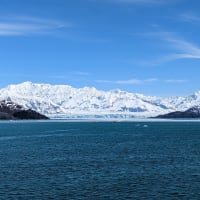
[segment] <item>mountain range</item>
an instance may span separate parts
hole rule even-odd
[[[129,118],[136,117],[151,117],[177,111],[183,111],[195,106],[200,105],[200,91],[188,96],[182,97],[173,97],[165,98],[153,96],[146,96],[142,94],[134,93],[118,90],[104,91],[91,87],[75,88],[68,85],[37,84],[30,82],[26,82],[14,85],[10,85],[4,88],[0,89],[0,100],[11,101],[23,106],[26,109],[31,109],[50,117],[80,117],[84,116],[99,117],[104,117],[108,118],[115,117]]]

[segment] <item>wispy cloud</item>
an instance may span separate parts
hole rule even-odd
[[[174,59],[181,59],[185,58],[190,59],[200,59],[200,48],[196,45],[190,42],[184,40],[172,38],[166,38],[166,42],[167,40],[171,45],[171,46],[180,51],[180,53],[174,54]]]
[[[163,46],[168,48],[171,52],[154,59],[150,60],[145,60],[138,62],[138,64],[143,65],[152,66],[159,65],[164,63],[169,62],[176,60],[183,59],[200,59],[200,47],[197,45],[182,38],[177,36],[178,35],[170,32],[156,32],[152,33],[144,34],[144,35],[157,38],[156,39],[156,40],[160,40],[163,44]]]
[[[161,5],[166,3],[168,1],[164,0],[110,0],[110,1],[118,3],[130,4],[141,5]]]
[[[172,60],[181,59],[200,59],[200,47],[195,44],[194,44],[191,42],[187,41],[183,39],[177,38],[172,35],[167,34],[169,35],[164,37],[163,39],[169,44],[174,51],[175,49],[175,53],[172,54],[168,57]],[[163,36],[163,34],[160,35]]]
[[[68,24],[65,24],[59,21],[54,20],[50,20],[39,18],[30,17],[22,16],[24,17],[17,16],[14,16],[10,17],[0,17],[0,36],[18,36],[34,34],[46,34],[55,30],[57,30],[71,25]]]
[[[75,71],[71,73],[74,75],[81,76],[89,76],[91,74],[88,72],[79,71]]]
[[[69,72],[65,74],[59,74],[55,75],[55,74],[48,77],[48,78],[53,79],[61,79],[65,80],[63,79],[74,81],[79,81],[86,80],[91,74],[89,72],[79,71],[72,71],[74,72]]]
[[[158,80],[154,78],[150,78],[152,79],[142,79],[144,80],[140,79],[136,79],[120,80],[113,80],[115,81],[109,80],[96,80],[95,82],[99,83],[103,83],[118,84],[123,84],[130,85],[143,84],[152,82],[156,82]]]
[[[48,78],[53,79],[71,79],[71,76],[67,75],[51,75],[49,76],[48,77]]]
[[[141,84],[156,83],[169,83],[178,84],[185,83],[189,82],[189,80],[179,79],[172,79],[160,80],[155,78],[151,78],[149,79],[136,79],[120,80],[97,80],[94,82],[100,83],[122,85],[137,85]]]
[[[200,16],[195,14],[196,13],[189,12],[188,13],[184,13],[179,15],[178,18],[180,20],[185,22],[194,23],[200,23]]]
[[[170,83],[186,83],[190,81],[188,80],[180,79],[174,80],[176,79],[168,79],[170,80],[166,80],[163,82]]]
[[[1,73],[0,76],[0,78],[18,78],[16,77],[20,78],[18,77],[23,78],[29,78],[33,77],[29,74],[14,73]]]

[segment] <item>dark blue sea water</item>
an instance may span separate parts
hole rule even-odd
[[[146,199],[162,200],[169,199],[200,199],[200,123],[196,122],[123,122],[119,123],[103,122],[11,122],[0,122],[0,199],[85,199],[89,200],[108,199],[114,200],[129,199],[137,200]]]

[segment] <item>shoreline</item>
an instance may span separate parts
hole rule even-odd
[[[0,120],[0,123],[61,123],[59,122],[68,123],[77,123],[75,122],[81,123],[81,122],[85,123],[89,122],[88,123],[109,123],[132,123],[130,122],[137,123],[141,123],[146,122],[150,123],[163,122],[177,122],[175,123],[184,122],[200,122],[200,118],[194,119],[154,119],[144,118],[126,119],[120,119],[113,118],[107,119],[85,118],[81,119],[77,118],[78,119],[73,118],[69,118],[65,119],[64,118],[60,119],[59,118],[55,119],[56,118],[49,118],[51,119],[43,120]]]

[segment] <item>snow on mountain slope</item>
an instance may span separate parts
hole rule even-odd
[[[20,105],[22,105],[26,108],[32,109],[44,114],[49,115],[96,115],[124,114],[128,115],[137,116],[151,116],[170,112],[178,110],[185,110],[193,106],[200,105],[200,92],[198,92],[193,95],[186,97],[162,98],[151,96],[146,96],[139,94],[130,93],[118,90],[106,91],[101,91],[94,88],[85,87],[83,88],[74,88],[70,86],[66,85],[35,84],[30,82],[26,82],[16,85],[9,85],[8,87],[0,89],[0,100],[6,100],[8,99]]]

